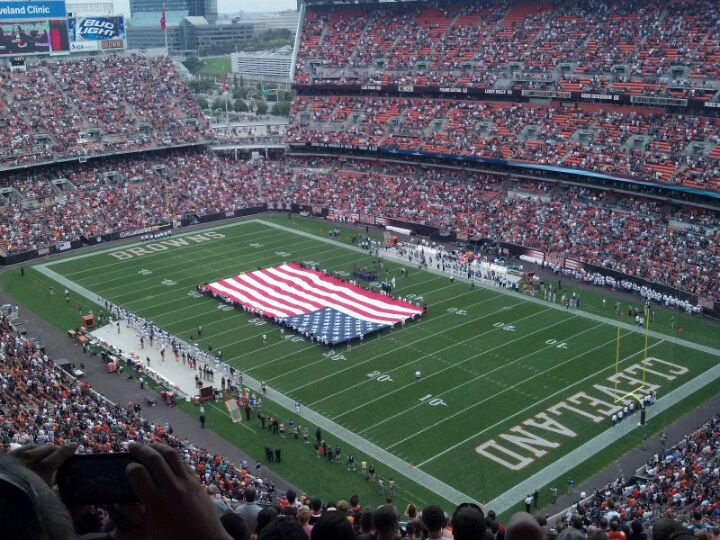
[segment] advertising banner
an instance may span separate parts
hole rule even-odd
[[[64,0],[41,0],[9,1],[0,1],[0,21],[5,21],[43,19],[65,18],[67,14]]]
[[[68,28],[70,43],[70,50],[74,52],[92,51],[112,49],[124,49],[126,40],[124,17],[82,17],[68,19]]]

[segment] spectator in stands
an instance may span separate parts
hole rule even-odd
[[[258,536],[258,540],[306,540],[305,534],[299,523],[293,519],[281,519],[273,521],[266,526]]]
[[[358,522],[358,540],[372,540],[373,538],[372,532],[373,526],[373,510],[368,508],[361,511]]]
[[[631,532],[629,536],[628,535],[628,540],[647,540],[647,535],[645,531],[641,522],[636,519],[631,524]]]
[[[249,540],[250,536],[250,531],[245,520],[235,512],[229,511],[224,513],[220,516],[220,520],[226,532],[230,535],[233,540]]]
[[[311,535],[313,527],[309,522],[311,515],[310,508],[306,505],[302,505],[297,512],[297,517],[298,521],[302,528],[305,533],[307,540],[311,540]]]
[[[243,491],[244,499],[244,504],[237,507],[235,511],[246,520],[248,527],[251,531],[256,532],[258,521],[258,515],[262,509],[256,502],[257,493],[255,487],[251,486],[247,486]]]
[[[508,540],[543,540],[543,534],[542,529],[535,518],[529,514],[524,512],[518,512],[512,516],[508,523],[505,539]]]
[[[226,501],[222,497],[219,492],[218,485],[212,484],[207,487],[207,492],[219,516],[221,516],[230,509]]]
[[[344,513],[339,511],[325,511],[312,528],[311,540],[355,540],[355,535],[351,524]]]
[[[428,531],[428,539],[440,539],[451,538],[443,535],[443,530],[446,523],[446,519],[444,511],[438,506],[431,505],[424,508],[421,515],[422,521]]]
[[[262,530],[270,524],[277,520],[278,516],[278,513],[275,507],[271,506],[265,506],[267,507],[262,507],[260,511],[257,516],[257,522],[255,530],[255,534],[256,536],[260,534]]]
[[[397,513],[395,507],[391,505],[383,505],[373,510],[372,515],[372,526],[375,533],[375,540],[395,540],[399,525]]]
[[[652,528],[652,540],[689,540],[695,537],[689,532],[687,528],[685,528],[674,520],[670,518],[662,518],[656,522]]]
[[[470,504],[459,505],[452,517],[453,540],[468,540],[483,539],[485,535],[486,527],[484,514],[480,508]]]

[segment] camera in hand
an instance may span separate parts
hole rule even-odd
[[[138,501],[137,497],[126,476],[125,469],[131,463],[138,462],[128,453],[112,453],[108,454],[83,454],[75,455],[66,462],[57,472],[57,482],[61,499],[68,505],[130,503]]]

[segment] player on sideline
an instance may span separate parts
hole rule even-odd
[[[421,372],[419,370],[415,372],[415,374],[416,380],[420,380],[421,376]]]

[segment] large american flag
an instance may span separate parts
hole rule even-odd
[[[331,344],[344,342],[401,322],[411,317],[421,315],[424,311],[422,307],[370,291],[315,270],[303,267],[295,263],[291,263],[255,271],[220,280],[205,286],[205,290],[232,303],[241,305],[256,314],[269,317],[301,333]]]

